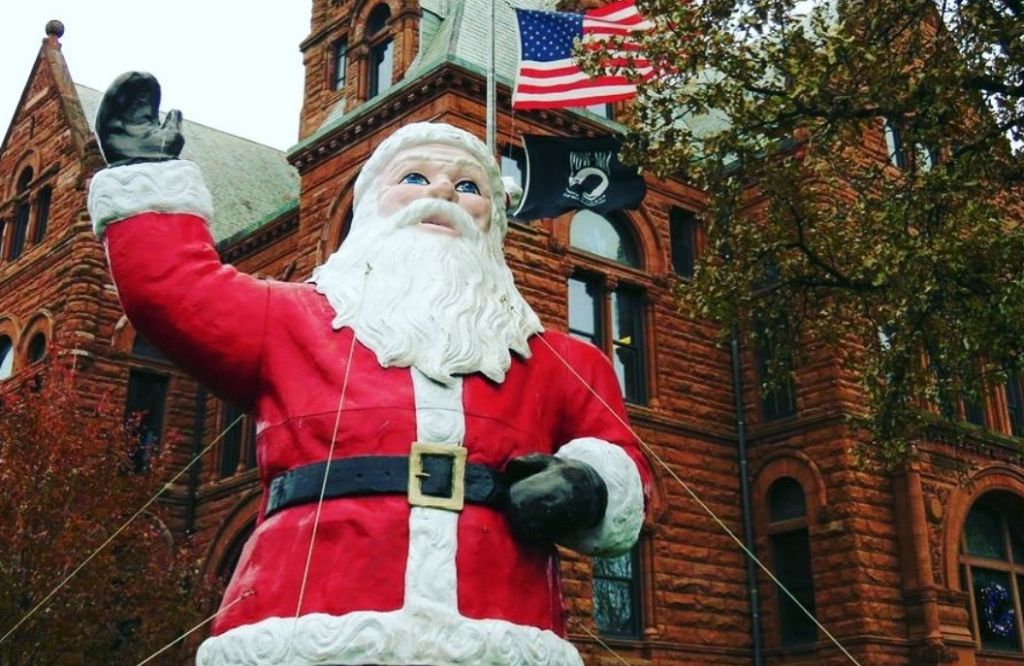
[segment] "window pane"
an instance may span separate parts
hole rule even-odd
[[[632,240],[621,223],[617,224],[605,217],[589,210],[581,210],[574,215],[570,229],[570,244],[577,248],[629,266],[639,267],[638,254]]]
[[[568,283],[569,301],[568,305],[569,317],[569,329],[571,333],[596,345],[601,347],[601,342],[598,301],[593,286],[587,282],[578,278],[569,278]]]
[[[255,416],[250,415],[247,421],[248,426],[247,445],[247,452],[245,461],[246,469],[253,469],[257,467],[256,439],[257,441],[256,421]]]
[[[389,39],[372,48],[370,62],[371,71],[370,94],[371,98],[381,93],[391,85],[393,68],[393,42]]]
[[[789,477],[783,477],[773,482],[768,492],[769,519],[772,523],[804,517],[806,513],[805,495],[801,486],[796,480]]]
[[[38,243],[42,241],[45,236],[47,228],[52,196],[52,189],[48,187],[41,189],[36,201],[36,221],[35,232],[33,238],[33,243]]]
[[[501,156],[501,176],[511,178],[521,187],[525,186],[523,181],[525,159],[519,149],[511,148],[505,151]]]
[[[620,289],[611,293],[613,357],[613,364],[623,390],[623,395],[626,400],[635,404],[645,402],[645,389],[642,350],[642,306],[639,293],[628,289]]]
[[[1024,564],[1024,536],[1021,531],[1023,526],[1011,519],[1008,523],[1010,538],[1012,562],[1019,564]]]
[[[41,332],[34,334],[29,343],[27,354],[29,362],[35,362],[43,359],[46,353],[47,345],[46,335]]]
[[[137,356],[166,363],[171,363],[155,346],[140,334],[136,334],[132,347],[132,353]]]
[[[222,478],[234,475],[237,471],[245,427],[244,421],[234,422],[244,413],[233,405],[229,403],[224,406],[222,424],[226,430],[221,441],[220,474]]]
[[[674,271],[678,276],[688,278],[693,276],[695,263],[696,249],[696,233],[697,225],[695,213],[674,206],[670,212],[670,236],[672,259]]]
[[[805,528],[771,535],[769,544],[775,573],[781,583],[786,586],[807,610],[813,614],[815,610],[813,580],[811,566],[808,533]],[[811,620],[788,595],[778,589],[778,607],[781,638],[783,645],[794,645],[814,642],[817,638],[817,628]]]
[[[339,90],[344,89],[346,82],[347,60],[347,41],[343,39],[336,42],[333,47],[334,75],[334,89]]]
[[[618,557],[608,558],[594,558],[593,598],[595,623],[601,633],[608,635],[639,637],[641,627],[639,605],[639,574],[637,564],[637,545],[630,552]]]
[[[899,168],[903,168],[905,164],[902,142],[899,130],[895,125],[887,121],[885,125],[885,136],[888,158],[891,164]]]
[[[128,393],[125,414],[126,419],[135,430],[139,443],[133,454],[135,472],[142,472],[148,467],[149,461],[158,448],[161,432],[168,381],[166,376],[135,370],[131,370],[129,378]]]
[[[23,202],[18,207],[16,211],[12,238],[8,255],[9,259],[13,260],[18,258],[22,252],[26,238],[28,225],[30,214],[30,206],[28,202]]]
[[[965,528],[968,554],[994,559],[1001,560],[1006,560],[1006,551],[999,513],[981,503],[976,503],[969,512]]]
[[[980,401],[968,399],[964,398],[963,403],[965,420],[969,423],[984,427],[985,421],[984,409]]]
[[[367,21],[367,35],[371,36],[375,35],[385,29],[387,21],[389,20],[391,15],[389,6],[385,3],[379,3],[371,12]]]
[[[14,354],[13,343],[10,337],[3,335],[0,338],[0,380],[8,378],[13,374],[13,366]]]
[[[973,567],[971,571],[975,598],[975,607],[979,636],[984,649],[1019,651],[1019,641],[1012,589],[1009,573]]]
[[[1017,377],[1013,377],[1006,383],[1006,393],[1011,435],[1020,436],[1024,435],[1024,394],[1021,387],[1021,379]]]

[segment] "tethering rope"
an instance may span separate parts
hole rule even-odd
[[[347,359],[332,435],[315,513],[313,526],[308,549],[295,613],[286,654],[286,665],[290,666],[296,631],[299,620],[316,538],[323,503],[330,469],[337,440],[341,417],[349,382],[356,340],[355,330],[350,327],[352,337]],[[362,305],[365,298],[366,287],[372,267],[368,264],[364,274],[363,289],[363,295],[360,299],[356,317],[356,321],[361,316]]]
[[[649,455],[657,462],[739,547],[796,605],[832,642],[850,662],[859,666],[859,662],[846,649],[769,569],[691,488],[643,439],[602,397],[547,341],[542,335],[536,336],[588,390],[613,416],[619,423],[625,427]]]
[[[237,598],[228,604],[220,607],[217,611],[154,653],[137,664],[137,666],[142,666],[183,640],[188,636],[214,619],[219,615],[241,601],[255,594],[255,590],[251,588]]]
[[[192,458],[190,462],[179,472],[162,486],[141,508],[126,521],[69,574],[9,630],[0,639],[0,645],[38,611],[61,589],[135,520],[147,510],[158,498],[165,491],[171,488],[176,481],[183,475],[204,455],[210,450],[242,419],[244,415],[240,415],[230,424],[206,447]]]
[[[852,664],[861,665],[838,640],[796,597],[671,467],[603,398],[542,335],[536,336],[568,370],[622,426],[626,428],[652,459],[663,468],[736,544],[842,653]],[[0,645],[38,611],[60,590],[137,518],[141,515],[186,472],[218,443],[245,415],[240,415],[171,479],[152,497],[18,622],[0,638]],[[304,570],[286,662],[290,664],[295,631],[300,615],[325,492],[330,464],[336,444],[340,421],[348,385],[356,338],[353,332],[326,466]],[[221,613],[256,592],[251,588],[228,604],[141,662],[138,666],[145,664],[214,619]],[[577,625],[619,661],[628,666],[628,662],[584,624]]]

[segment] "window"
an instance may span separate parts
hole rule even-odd
[[[4,335],[0,335],[0,380],[6,379],[12,376],[13,372],[14,350],[13,340],[8,336]]]
[[[125,413],[126,421],[133,430],[137,439],[137,445],[132,455],[133,469],[137,472],[144,472],[149,466],[149,462],[158,449],[162,431],[165,402],[168,385],[168,376],[134,369],[130,371]]]
[[[1022,382],[1020,377],[1011,377],[1007,382],[1005,387],[1006,393],[1006,402],[1008,412],[1010,435],[1019,437],[1024,436],[1024,391],[1022,391]]]
[[[770,556],[774,573],[779,580],[811,614],[815,613],[814,592],[805,498],[802,487],[794,478],[782,477],[772,483],[767,494],[769,522],[767,529]],[[778,625],[780,642],[784,646],[803,645],[817,641],[817,629],[812,620],[779,588],[777,592]]]
[[[670,238],[673,269],[677,276],[684,278],[693,277],[696,258],[697,232],[698,225],[696,216],[693,212],[673,206],[670,211]]]
[[[222,427],[227,429],[222,439],[220,465],[220,477],[225,478],[256,467],[256,457],[255,444],[256,440],[255,419],[229,403],[225,403],[223,412]],[[241,416],[243,417],[238,423],[234,422]]]
[[[48,186],[41,189],[36,199],[35,227],[32,241],[35,245],[39,243],[44,239],[47,229],[48,221],[52,197],[52,188]]]
[[[27,166],[20,174],[16,184],[16,195],[20,200],[15,209],[14,226],[8,252],[8,258],[13,261],[20,256],[24,248],[30,216],[30,204],[26,193],[33,178],[33,170]]]
[[[393,41],[386,33],[387,22],[390,18],[390,10],[387,5],[382,3],[378,5],[373,9],[368,18],[366,34],[376,42],[370,45],[369,54],[369,98],[373,98],[386,90],[392,84],[393,70]],[[383,34],[383,38],[378,39],[378,35]]]
[[[762,415],[765,421],[772,421],[796,415],[795,391],[791,376],[791,361],[787,358],[776,358],[775,346],[769,338],[766,330],[762,325],[755,353],[760,384]],[[777,373],[774,379],[771,375],[773,370]]]
[[[964,420],[969,423],[975,425],[985,427],[986,423],[983,402],[979,399],[971,399],[965,397],[962,401],[964,412]]]
[[[636,404],[643,404],[646,400],[646,393],[643,350],[643,308],[641,291],[623,286],[609,291],[604,287],[603,280],[587,276],[572,276],[568,280],[569,302],[569,332],[573,336],[590,342],[610,355],[626,401]]]
[[[347,60],[348,46],[346,39],[340,39],[332,45],[333,88],[336,90],[344,90],[346,83]]]
[[[47,349],[47,342],[46,335],[42,332],[37,332],[30,338],[27,350],[28,363],[33,363],[41,360],[45,357]]]
[[[139,357],[163,363],[171,363],[154,345],[141,335],[136,334],[132,346],[132,354]]]
[[[613,108],[611,103],[599,103],[582,107],[587,111],[605,119],[613,119]]]
[[[636,245],[628,226],[621,220],[615,217],[609,218],[588,210],[581,210],[573,216],[570,229],[570,244],[574,247],[631,267],[640,267],[640,260]]]
[[[225,586],[229,583],[234,572],[237,567],[244,546],[252,534],[255,528],[255,521],[248,523],[240,530],[226,550],[217,571],[217,576],[220,582]]]
[[[1021,588],[1024,584],[1024,513],[1020,508],[1019,498],[1002,493],[996,492],[983,495],[971,509],[967,517],[961,544],[962,583],[969,595],[975,638],[981,649],[1021,652]]]
[[[593,602],[595,623],[599,631],[604,635],[639,639],[642,635],[641,608],[641,595],[639,569],[639,542],[629,552],[617,557],[604,558],[598,557],[593,558]]]
[[[504,177],[509,177],[521,187],[525,187],[524,181],[525,167],[525,155],[522,149],[516,146],[509,145],[504,150],[500,161],[501,175]]]
[[[573,336],[587,341],[604,350],[611,358],[626,401],[635,404],[643,404],[647,400],[644,349],[645,335],[643,293],[639,288],[626,284],[611,285],[604,277],[595,273],[581,271],[568,279],[568,296],[569,332]],[[570,243],[574,247],[630,267],[639,267],[640,263],[638,250],[626,223],[617,219],[609,219],[585,209],[574,216],[570,229]]]
[[[889,163],[901,169],[906,166],[906,159],[900,131],[898,127],[893,121],[887,120],[884,129],[884,133]]]

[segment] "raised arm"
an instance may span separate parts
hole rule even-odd
[[[158,122],[159,84],[151,75],[133,72],[120,76],[106,92],[97,117],[97,136],[110,167],[96,174],[90,186],[89,209],[97,235],[104,242],[112,274],[123,309],[136,329],[171,359],[223,397],[248,409],[258,384],[259,355],[265,330],[269,285],[221,263],[206,223],[212,216],[212,200],[196,164],[177,159],[184,143],[180,130],[181,114],[172,110],[162,125]]]

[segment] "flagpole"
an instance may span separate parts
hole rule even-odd
[[[492,155],[496,153],[496,87],[495,64],[495,0],[489,0],[489,41],[486,88],[486,141],[488,149]]]

